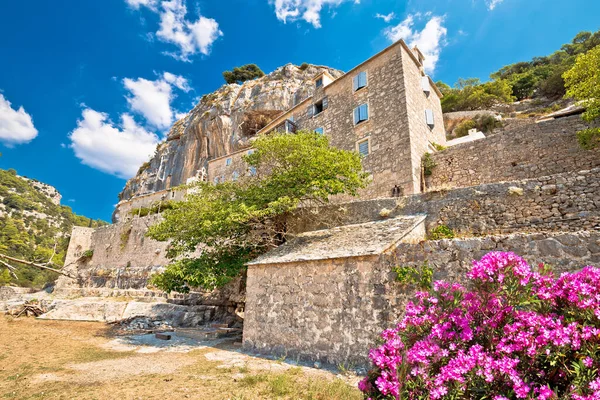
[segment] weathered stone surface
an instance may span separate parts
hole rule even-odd
[[[519,180],[596,168],[600,166],[600,149],[592,150],[583,150],[577,142],[576,132],[589,127],[576,115],[537,123],[533,121],[511,121],[506,128],[494,132],[485,139],[470,143],[461,144],[433,154],[432,159],[436,165],[432,170],[432,175],[427,178],[427,190],[434,190],[472,186],[488,183]],[[557,189],[556,184],[542,184],[542,190],[551,192]]]
[[[359,201],[324,207],[319,210],[319,220],[311,219],[293,219],[290,223],[291,229],[296,232],[302,232],[326,228],[328,224],[352,224],[381,219],[379,212],[383,208],[393,209],[389,216],[427,214],[426,225],[428,230],[440,224],[447,225],[462,236],[485,235],[501,233],[528,232],[552,232],[586,230],[600,230],[600,167],[596,169],[564,173],[525,180],[485,184],[471,187],[451,189],[412,195],[397,199],[379,199],[368,201]],[[519,188],[521,195],[512,195],[510,188]],[[555,190],[541,190],[545,186],[555,186]]]
[[[251,265],[281,263],[349,257],[376,255],[380,254],[401,240],[420,241],[424,239],[425,233],[423,222],[426,216],[410,216],[353,225],[348,225],[335,228],[304,233],[297,236],[277,248],[249,263]]]

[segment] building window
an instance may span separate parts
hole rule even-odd
[[[236,171],[235,170],[232,174],[232,179],[234,182],[238,180],[239,176],[239,173]]]
[[[257,172],[256,168],[252,166],[251,165],[248,169],[249,172],[251,176],[255,176]]]
[[[232,163],[232,158],[227,158],[226,161],[226,166],[230,166]]]
[[[370,153],[370,141],[369,137],[357,142],[357,150],[360,155],[365,156],[369,155]]]
[[[323,77],[320,77],[320,78],[316,80],[315,85],[316,83],[316,88],[322,87],[323,85]]]
[[[325,97],[323,99],[319,101],[312,105],[312,116],[315,116],[326,110],[328,107],[328,99],[329,98]]]
[[[421,79],[421,85],[423,92],[428,96],[431,90],[431,86],[430,84],[429,77],[427,76],[423,76]]]
[[[369,119],[369,113],[368,104],[362,104],[354,109],[354,124],[356,125]]]
[[[353,90],[356,91],[367,86],[367,73],[364,71],[356,75],[353,79]]]
[[[324,129],[321,127],[317,128],[314,131],[319,134],[322,135],[324,134]]]
[[[432,129],[433,129],[435,125],[434,120],[434,115],[432,110],[430,109],[426,109],[425,112],[425,117],[427,125]]]
[[[220,183],[219,182],[219,177],[218,176],[214,178],[213,182],[216,184]]]

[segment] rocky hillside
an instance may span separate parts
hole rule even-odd
[[[312,94],[314,87],[309,81],[320,72],[327,71],[335,77],[341,76],[343,72],[325,67],[304,64],[300,67],[288,64],[261,78],[239,84],[226,84],[213,93],[203,96],[198,105],[172,127],[165,142],[160,144],[151,160],[140,167],[137,175],[129,181],[119,196],[120,200],[127,200],[135,196],[155,192],[186,183],[187,178],[198,176],[208,160],[222,156],[244,147],[248,144],[248,139],[277,115]]]
[[[91,226],[95,227],[107,224],[102,221],[93,221],[88,218],[74,214],[69,206],[60,205],[61,194],[53,187],[35,180],[17,175],[15,170],[0,170],[0,253],[27,260],[46,262],[52,254],[55,244],[57,253],[53,259],[54,264],[62,265],[67,247],[70,233],[73,226]],[[9,274],[7,269],[0,266],[0,286],[8,284],[40,287],[56,278],[53,274],[40,271],[34,268],[19,266],[16,279]]]

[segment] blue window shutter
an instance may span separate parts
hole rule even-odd
[[[360,106],[360,113],[359,118],[360,116],[360,121],[364,121],[368,119],[369,118],[368,111],[368,105],[366,104],[364,104]]]
[[[353,89],[354,91],[358,90],[359,86],[359,76],[355,76],[353,79]]]
[[[322,101],[322,106],[323,110],[326,110],[328,107],[328,97],[324,97]]]
[[[354,109],[354,124],[356,124],[360,121],[359,116],[360,118],[360,114],[359,111],[360,107],[358,107]]]
[[[325,134],[324,133],[324,130],[321,126],[320,128],[316,128],[315,131],[317,133],[321,135]]]
[[[367,86],[367,76],[366,72],[362,72],[358,74],[359,82],[359,88],[361,88]]]
[[[358,148],[359,154],[366,156],[369,154],[369,141],[367,140],[364,141],[359,143]]]
[[[308,108],[307,112],[308,116],[308,117],[312,117],[314,114],[314,105],[310,105]]]

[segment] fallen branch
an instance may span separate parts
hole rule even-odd
[[[37,318],[38,317],[46,312],[46,310],[44,309],[36,303],[34,302],[27,302],[23,305],[23,309],[15,316],[18,318],[24,314],[25,316],[29,317],[33,316]]]
[[[45,264],[40,264],[8,256],[0,253],[0,258],[9,261],[17,263],[34,267],[39,269],[51,271],[72,279],[76,279],[78,278],[60,270],[54,268],[48,267],[49,262]],[[7,267],[11,273],[14,268],[11,265],[12,269]],[[2,264],[6,266],[8,264],[2,261]]]

